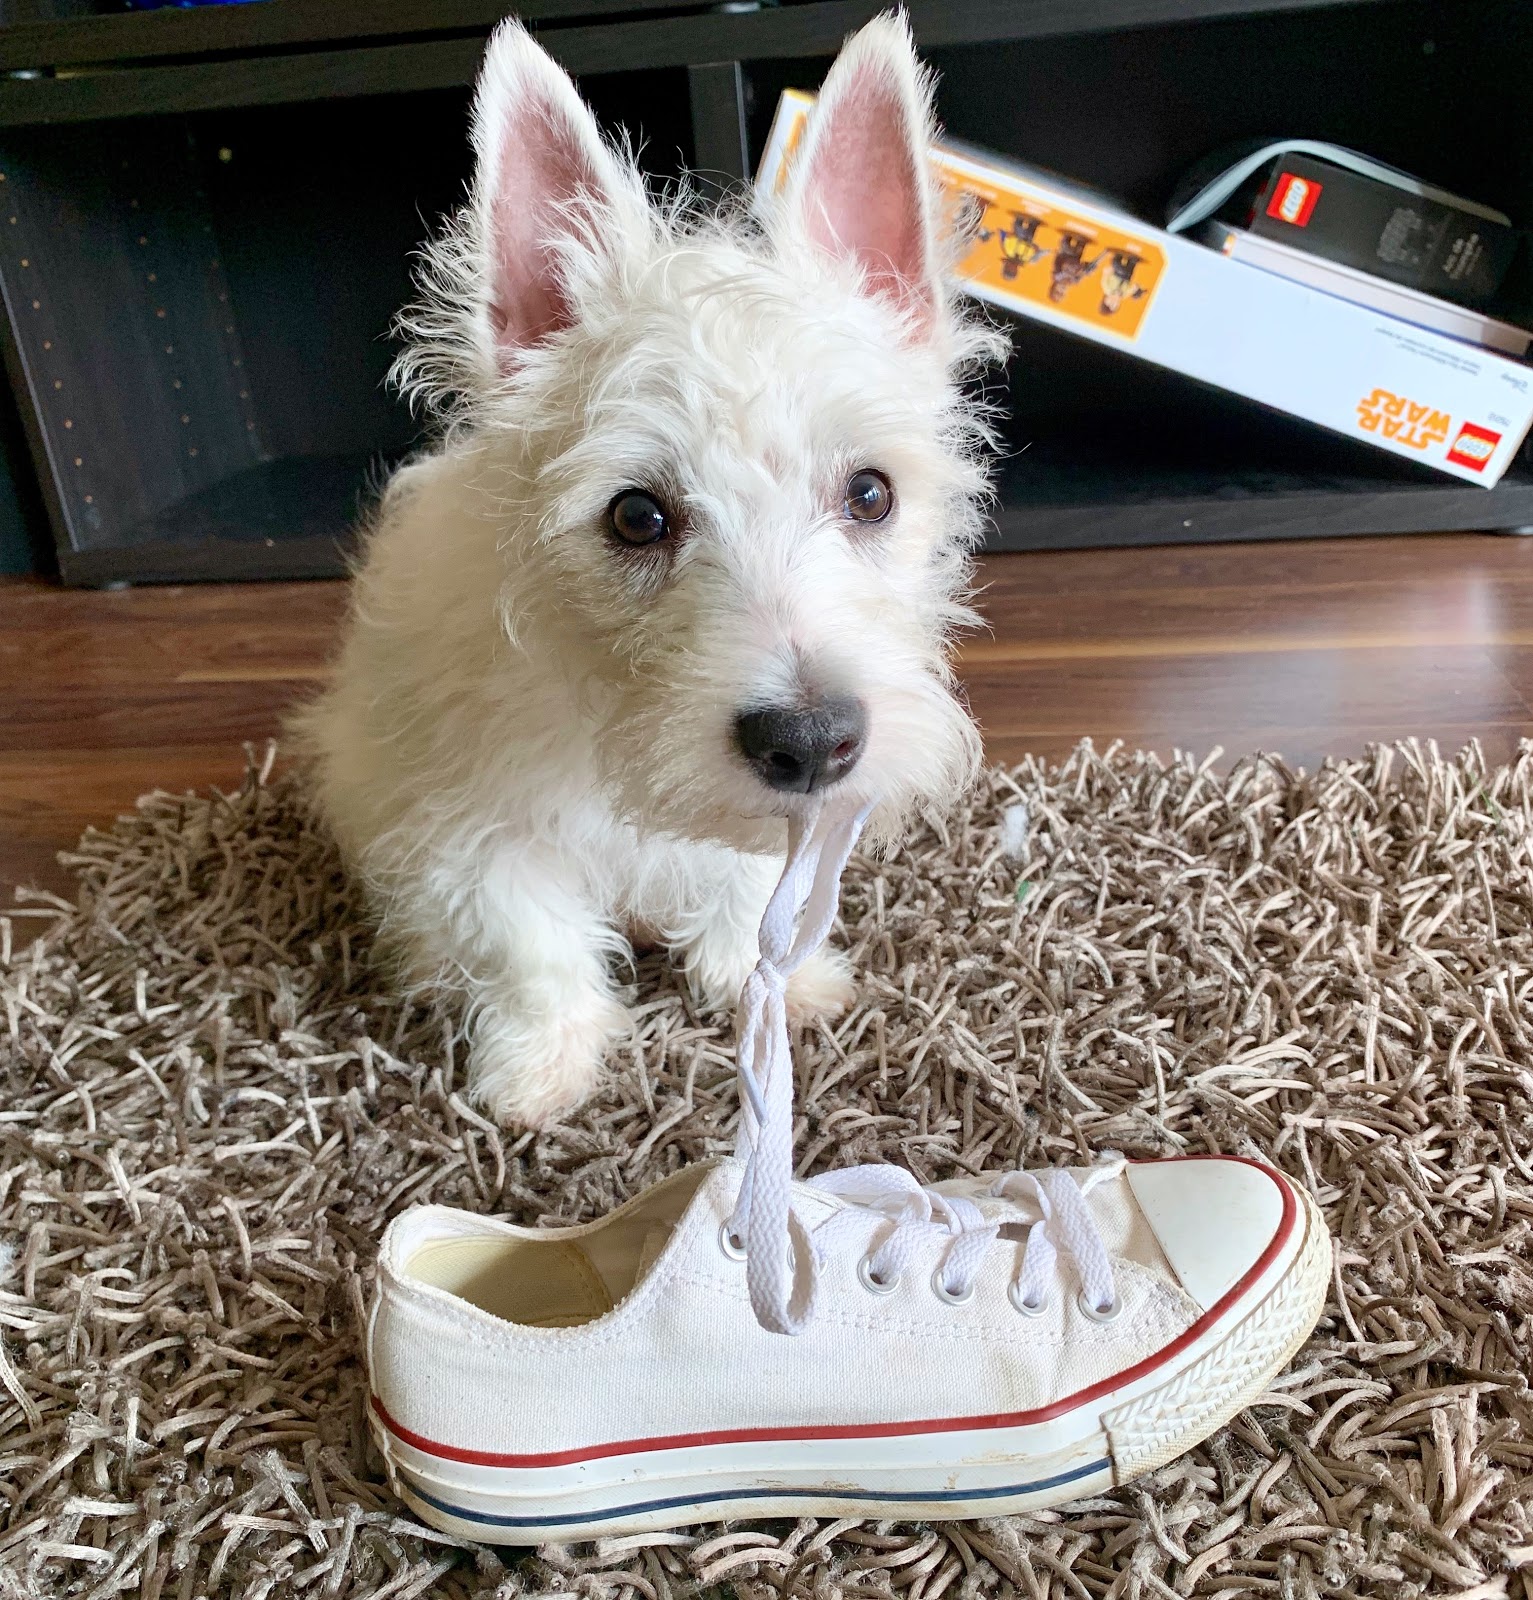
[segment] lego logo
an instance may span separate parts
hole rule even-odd
[[[1501,442],[1502,434],[1466,422],[1462,427],[1447,455],[1448,461],[1475,471],[1482,471]]]
[[[1268,216],[1292,225],[1302,227],[1307,225],[1324,186],[1318,182],[1285,172],[1278,180],[1266,209]]]
[[[1309,194],[1309,185],[1300,179],[1291,179],[1280,201],[1280,214],[1284,221],[1294,222],[1302,211]]]

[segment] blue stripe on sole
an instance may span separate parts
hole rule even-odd
[[[806,1488],[741,1489],[684,1495],[555,1516],[502,1516],[466,1509],[435,1497],[410,1484],[413,1498],[459,1520],[489,1527],[548,1528],[595,1522],[690,1506],[701,1506],[742,1499],[802,1499],[822,1492],[826,1499],[863,1501],[876,1504],[945,1503],[998,1499],[1035,1493],[1069,1484],[1111,1467],[1109,1458],[1102,1458],[1065,1473],[1030,1483],[972,1490],[939,1490],[924,1492],[829,1490]]]

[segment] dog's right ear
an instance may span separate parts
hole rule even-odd
[[[477,159],[472,198],[482,302],[479,330],[490,365],[501,375],[511,371],[521,353],[571,322],[570,254],[599,234],[602,218],[622,196],[631,199],[638,180],[631,166],[606,146],[592,114],[567,75],[517,22],[504,21],[491,36],[480,72],[473,111],[473,141]]]

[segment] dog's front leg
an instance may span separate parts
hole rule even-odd
[[[558,870],[557,864],[507,853],[479,885],[468,914],[458,921],[456,958],[467,979],[471,1011],[470,1086],[474,1096],[502,1121],[534,1128],[546,1127],[587,1099],[596,1087],[608,1045],[628,1027],[628,1014],[614,992],[608,958],[625,944],[609,923]]]

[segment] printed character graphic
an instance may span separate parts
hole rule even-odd
[[[977,242],[987,242],[993,235],[993,231],[985,225],[991,202],[971,190],[963,189],[959,191],[954,217],[954,227],[957,236],[966,249]]]
[[[1012,228],[999,232],[999,242],[1002,261],[1002,276],[1013,280],[1021,269],[1048,254],[1036,240],[1040,219],[1014,212]]]
[[[1049,291],[1050,301],[1062,302],[1070,288],[1088,278],[1102,260],[1102,252],[1088,263],[1084,258],[1089,242],[1085,236],[1071,231],[1063,231],[1055,251]]]
[[[973,218],[972,228],[965,236],[982,242],[997,241],[999,246],[1002,277],[1009,280],[1015,279],[1021,269],[1050,254],[1037,241],[1036,236],[1042,220],[1013,211],[1011,228],[993,228],[985,225],[985,217],[990,204],[969,193],[965,198],[970,203],[969,216]]]
[[[1103,316],[1115,315],[1125,302],[1143,298],[1147,292],[1145,287],[1133,281],[1135,272],[1141,264],[1141,258],[1131,251],[1113,251],[1102,268],[1101,279],[1102,296],[1100,311]]]

